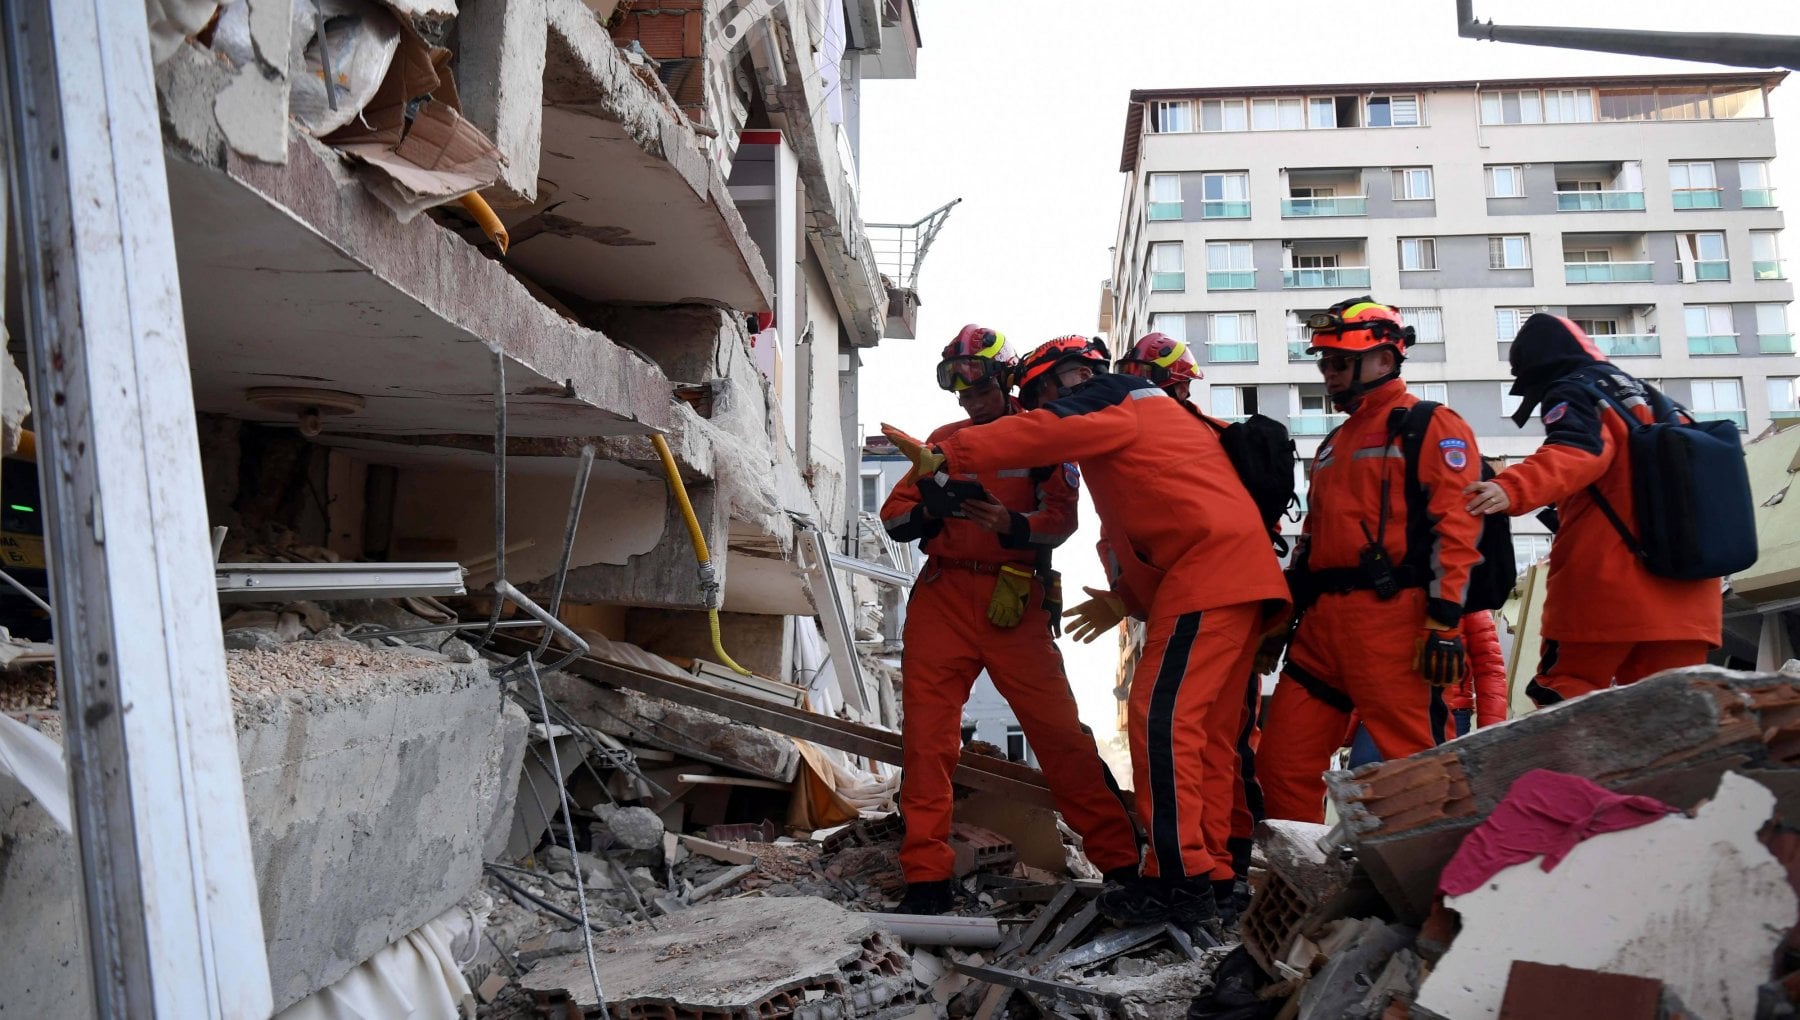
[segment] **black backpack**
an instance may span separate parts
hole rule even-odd
[[[1692,580],[1717,578],[1749,568],[1758,559],[1753,500],[1740,435],[1733,421],[1702,421],[1649,385],[1639,381],[1656,421],[1650,425],[1637,422],[1623,397],[1632,395],[1627,378],[1608,377],[1593,381],[1592,392],[1616,409],[1629,428],[1625,452],[1631,467],[1636,535],[1595,486],[1587,491],[1633,553],[1650,573],[1673,579]]]
[[[1279,521],[1297,502],[1295,475],[1299,457],[1286,426],[1262,414],[1251,414],[1243,422],[1225,423],[1199,412],[1190,406],[1191,411],[1214,430],[1225,452],[1256,506],[1278,555],[1286,556],[1288,541],[1279,532]]]
[[[1408,529],[1404,563],[1412,565],[1418,576],[1431,577],[1433,572],[1430,560],[1431,526],[1428,514],[1428,496],[1419,480],[1419,461],[1430,420],[1440,403],[1421,400],[1409,409],[1395,409],[1390,419],[1389,435],[1400,435],[1405,462],[1405,493]],[[1483,516],[1483,527],[1476,546],[1483,559],[1473,569],[1464,602],[1464,613],[1499,609],[1506,604],[1516,583],[1518,572],[1511,538],[1510,519],[1502,513]],[[1484,480],[1494,477],[1492,469],[1482,462],[1479,476]]]

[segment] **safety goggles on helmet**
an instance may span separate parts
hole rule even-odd
[[[1107,371],[1111,358],[1103,340],[1076,335],[1069,335],[1044,343],[1019,362],[1017,380],[1020,390],[1020,398],[1028,406],[1035,406],[1043,383],[1053,381],[1063,364],[1072,362],[1084,364],[1097,374]]]
[[[938,364],[936,372],[937,384],[946,391],[959,392],[977,388],[991,382],[1003,389],[1007,388],[1010,382],[1008,365],[987,357],[971,356],[946,358]]]
[[[1366,298],[1361,298],[1339,303],[1326,310],[1309,314],[1305,325],[1316,334],[1340,337],[1344,334],[1367,330],[1371,340],[1397,343],[1402,349],[1412,346],[1415,341],[1415,330],[1401,322],[1398,309]]]

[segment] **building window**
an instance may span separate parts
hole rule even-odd
[[[1758,340],[1758,353],[1766,355],[1773,354],[1790,355],[1795,352],[1793,337],[1788,324],[1785,304],[1771,303],[1755,305],[1755,312]]]
[[[1744,405],[1741,379],[1730,378],[1726,379],[1692,379],[1692,409],[1701,420],[1722,420],[1734,422],[1741,431],[1748,431]]]
[[[1017,725],[1008,725],[1006,732],[1006,752],[1008,759],[1017,762],[1027,762],[1029,751],[1023,728]]]
[[[1447,403],[1447,383],[1434,382],[1426,383],[1408,383],[1406,388],[1410,394],[1422,400],[1427,400],[1442,404]]]
[[[1592,93],[1588,88],[1573,89],[1547,89],[1543,91],[1543,102],[1544,120],[1548,123],[1575,123],[1592,122],[1594,118]]]
[[[1654,119],[1655,109],[1654,90],[1649,88],[1599,89],[1598,96],[1599,121],[1645,121]]]
[[[1779,233],[1775,231],[1750,231],[1754,275],[1755,280],[1777,280],[1786,278],[1779,248]]]
[[[1656,90],[1655,106],[1658,120],[1681,120],[1710,119],[1710,107],[1706,87],[1700,86],[1693,88],[1660,88]]]
[[[1150,331],[1159,332],[1172,339],[1186,343],[1186,313],[1155,313],[1150,316]]]
[[[1441,307],[1402,307],[1401,312],[1402,320],[1415,329],[1416,344],[1438,344],[1444,341]]]
[[[1336,104],[1334,99],[1330,97],[1312,97],[1307,100],[1308,119],[1309,127],[1316,129],[1321,128],[1334,128],[1338,126],[1336,118]]]
[[[1150,261],[1151,291],[1177,291],[1185,289],[1185,278],[1182,242],[1159,242],[1150,245]]]
[[[1528,237],[1521,235],[1489,236],[1489,264],[1491,269],[1524,269],[1530,267]]]
[[[1248,363],[1257,361],[1257,347],[1254,312],[1230,312],[1226,313],[1212,313],[1209,317],[1208,344],[1208,361],[1215,363]]]
[[[1388,96],[1371,96],[1367,102],[1367,125],[1371,127],[1416,127],[1420,125],[1419,100],[1418,95],[1392,95]]]
[[[1254,289],[1253,247],[1250,241],[1233,241],[1229,242],[1208,242],[1206,247],[1207,263],[1207,289],[1212,290]]]
[[[1292,130],[1305,128],[1304,109],[1300,98],[1288,99],[1255,99],[1251,101],[1251,130]]]
[[[1539,92],[1535,89],[1482,92],[1480,102],[1482,124],[1530,124],[1541,123],[1543,119]]]
[[[1194,131],[1191,101],[1186,100],[1158,101],[1151,104],[1151,132],[1156,133],[1185,133]]]
[[[1393,191],[1395,200],[1416,200],[1431,199],[1433,195],[1433,184],[1431,167],[1394,169],[1393,173]]]
[[[1149,177],[1150,193],[1148,216],[1149,220],[1179,220],[1182,215],[1181,179],[1179,173],[1151,173]]]
[[[1711,162],[1670,163],[1670,176],[1673,206],[1677,209],[1708,208],[1719,208],[1720,200],[1714,166]]]
[[[1800,417],[1800,380],[1795,377],[1771,377],[1766,380],[1770,417],[1776,420],[1791,420]]]
[[[1243,131],[1247,129],[1245,101],[1240,99],[1228,100],[1202,100],[1201,105],[1201,130],[1209,132],[1228,131]]]
[[[1740,161],[1738,165],[1742,204],[1743,208],[1771,208],[1775,206],[1774,195],[1770,166],[1767,161]]]
[[[1756,85],[1745,86],[1715,87],[1712,94],[1712,116],[1717,119],[1761,118],[1767,116],[1762,88]]]
[[[1398,242],[1399,254],[1399,268],[1403,271],[1421,271],[1437,269],[1435,254],[1435,240],[1431,238],[1400,238]]]
[[[1487,186],[1487,196],[1493,198],[1512,198],[1524,196],[1523,167],[1515,165],[1505,166],[1490,166],[1486,168]]]
[[[1527,319],[1539,310],[1533,307],[1501,307],[1495,309],[1495,318],[1496,338],[1501,342],[1512,342]]]
[[[1688,305],[1684,307],[1684,321],[1690,355],[1703,356],[1736,355],[1738,350],[1732,307],[1725,304],[1710,305]]]
[[[1499,384],[1501,393],[1501,417],[1508,420],[1517,410],[1523,398],[1511,393],[1511,383],[1505,382]],[[1533,418],[1541,418],[1544,410],[1540,403],[1534,410],[1531,416]]]
[[[1552,540],[1549,535],[1521,534],[1513,534],[1511,540],[1514,548],[1515,564],[1520,570],[1545,559],[1549,556]]]
[[[861,487],[861,505],[864,510],[872,510],[879,506],[882,501],[881,486],[881,479],[878,473],[860,475]]]
[[[1239,386],[1214,384],[1209,387],[1209,408],[1213,417],[1231,421],[1237,421],[1257,413],[1257,390],[1255,386]]]
[[[1725,235],[1721,232],[1695,232],[1676,234],[1679,277],[1684,282],[1721,281],[1729,280],[1729,264],[1725,241]]]
[[[1202,218],[1243,218],[1250,216],[1250,204],[1248,194],[1248,174],[1243,172],[1207,173],[1202,176]]]

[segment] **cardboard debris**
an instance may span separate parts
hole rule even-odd
[[[450,51],[431,48],[402,18],[399,44],[385,78],[358,118],[323,139],[339,151],[365,165],[363,184],[404,222],[425,209],[492,185],[499,177],[499,148],[463,116],[448,67]]]

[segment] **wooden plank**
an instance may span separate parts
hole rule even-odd
[[[736,695],[692,681],[645,673],[590,657],[580,657],[564,667],[564,671],[596,683],[614,686],[722,715],[733,720],[891,764],[903,764],[900,734],[845,720]],[[1054,805],[1040,771],[1017,763],[964,751],[952,780],[974,789],[994,791],[1046,806]],[[536,645],[506,634],[496,634],[492,644],[497,648],[519,654]]]

